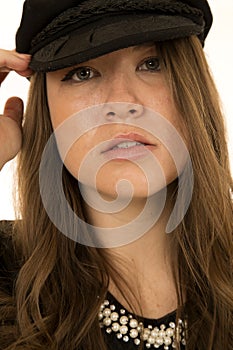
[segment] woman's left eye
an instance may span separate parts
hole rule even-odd
[[[139,71],[146,71],[157,72],[161,70],[160,59],[157,57],[150,57],[143,61],[144,62],[140,64],[138,68]]]
[[[63,79],[61,81],[63,82],[71,80],[75,82],[83,82],[89,80],[98,75],[98,72],[93,69],[89,67],[78,67],[80,68],[76,68],[67,73]]]

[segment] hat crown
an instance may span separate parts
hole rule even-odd
[[[91,3],[91,8],[97,10],[102,7],[108,8],[107,7],[108,0],[66,0],[26,0],[24,3],[23,14],[20,27],[16,36],[16,48],[18,52],[26,53],[30,52],[31,42],[48,24],[65,11],[72,8],[82,8],[88,3],[89,7]],[[172,0],[173,4],[179,2],[180,6],[189,5],[194,9],[201,10],[205,19],[206,24],[205,35],[206,36],[212,24],[212,17],[208,3],[206,0],[182,0],[178,1]],[[138,7],[141,3],[141,8],[147,9],[149,11],[156,6],[160,6],[161,8],[172,2],[168,0],[143,0],[137,1],[129,0],[124,2],[125,8],[134,8],[137,12],[136,2]],[[109,2],[117,8],[122,4],[122,1],[117,0],[113,0]]]

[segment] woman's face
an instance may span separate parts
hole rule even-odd
[[[73,176],[79,179],[82,184],[91,187],[95,187],[105,197],[114,198],[116,194],[116,184],[123,179],[129,180],[133,187],[135,196],[142,198],[157,192],[164,186],[155,174],[154,180],[150,180],[150,187],[148,191],[148,177],[144,168],[152,170],[155,157],[161,166],[167,186],[177,178],[177,171],[173,160],[166,147],[146,123],[146,114],[147,108],[163,116],[164,120],[170,122],[182,136],[180,118],[175,107],[165,76],[164,69],[161,64],[154,43],[126,48],[88,61],[71,68],[64,69],[47,74],[47,94],[53,128],[56,129],[71,116],[88,108],[94,110],[96,106],[102,106],[98,111],[100,119],[106,122],[93,128],[89,128],[72,146],[64,161],[66,167]],[[95,150],[90,158],[90,170],[78,175],[82,163],[86,158],[89,151]],[[99,169],[95,169],[93,164],[99,158],[102,165]],[[85,125],[85,119],[80,113],[80,124]],[[88,176],[95,171],[96,183],[93,182],[93,176]],[[157,119],[154,119],[153,131],[156,127]]]

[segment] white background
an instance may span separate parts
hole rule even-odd
[[[233,42],[232,38],[233,26],[233,0],[208,0],[214,16],[214,23],[205,45],[205,51],[213,73],[223,104],[225,113],[228,131],[229,150],[230,152],[232,172],[233,174],[233,90],[232,86],[233,82]],[[13,49],[15,33],[20,21],[22,9],[23,0],[9,0],[5,1],[1,0],[0,7],[0,47],[6,49]],[[15,163],[11,162],[2,169],[0,176],[0,219],[10,219],[14,218],[14,212],[12,204],[12,170]],[[20,77],[12,72],[2,86],[0,93],[0,113],[2,113],[4,103],[8,97],[15,96],[20,96],[25,102],[29,83],[25,78]],[[33,27],[33,18],[31,24]]]

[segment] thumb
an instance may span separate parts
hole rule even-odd
[[[13,98],[8,99],[5,105],[4,112],[4,116],[7,117],[8,117],[17,122],[17,124],[21,127],[22,120],[23,114],[23,102],[20,98],[16,97],[11,97]]]

